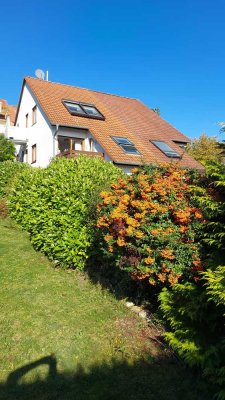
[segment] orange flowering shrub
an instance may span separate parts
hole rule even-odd
[[[134,280],[148,279],[149,283],[153,285],[160,283],[164,284],[168,283],[173,284],[183,277],[197,279],[198,273],[202,268],[202,262],[200,258],[200,251],[196,236],[202,225],[203,217],[200,209],[195,206],[192,202],[193,193],[190,184],[190,174],[174,164],[161,167],[145,167],[141,169],[135,168],[132,175],[111,185],[111,190],[101,193],[101,201],[98,206],[98,220],[97,225],[102,237],[102,248],[106,255],[114,258],[119,267],[128,271]]]

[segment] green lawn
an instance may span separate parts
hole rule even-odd
[[[173,360],[150,339],[156,333],[126,307],[123,301],[116,300],[109,292],[92,283],[80,273],[55,270],[43,255],[34,251],[30,244],[28,236],[8,220],[0,220],[0,280],[1,284],[0,309],[0,399],[21,399],[42,400],[49,399],[106,400],[110,399],[127,400],[151,399],[164,400],[184,400],[207,399],[203,386],[186,370]]]

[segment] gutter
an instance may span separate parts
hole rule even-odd
[[[59,130],[60,125],[58,124],[54,126],[56,127],[54,132],[53,133],[53,156],[54,158],[56,154],[55,147],[55,139],[57,134]]]

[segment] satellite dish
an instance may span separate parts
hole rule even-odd
[[[45,76],[45,75],[44,71],[40,69],[36,69],[35,72],[35,76],[39,79],[40,79],[44,80]]]

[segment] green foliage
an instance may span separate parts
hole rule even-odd
[[[224,222],[225,218],[225,165],[212,161],[205,164],[206,171],[206,175],[196,182],[194,190],[196,202],[201,209],[207,221],[204,227],[202,239],[205,249],[207,263],[209,266],[218,265],[221,263],[221,259],[225,259],[225,226]]]
[[[166,333],[166,337],[170,344],[189,365],[201,368],[204,374],[218,389],[221,400],[225,386],[225,267],[219,267],[214,271],[211,270],[203,273],[203,284],[186,283],[173,285],[172,291],[164,288],[159,297],[161,304],[161,308],[166,318],[170,322],[171,331]]]
[[[220,144],[219,143],[215,137],[210,137],[205,134],[202,134],[198,139],[194,139],[187,147],[187,152],[194,158],[198,161],[204,164],[205,162],[210,161],[222,162],[223,158],[223,153],[224,151],[220,148]]]
[[[203,275],[201,282],[192,283],[188,282],[178,285],[174,285],[171,291],[164,289],[160,295],[161,308],[170,325],[170,331],[165,334],[170,344],[189,365],[196,366],[202,369],[204,374],[217,388],[218,393],[217,398],[221,400],[225,398],[225,267],[220,265],[221,261],[225,259],[225,229],[224,225],[225,215],[225,165],[212,161],[206,163],[206,175],[197,180],[193,189],[195,202],[199,205],[207,221],[202,232],[201,242],[204,253],[204,262],[206,266],[211,267],[202,273]]]
[[[45,169],[30,169],[21,174],[17,180],[9,197],[9,207],[12,217],[25,229],[30,233],[31,240],[35,248],[41,250],[52,260],[57,264],[65,268],[76,267],[82,269],[88,256],[89,252],[94,239],[95,209],[96,204],[100,191],[109,185],[111,181],[121,175],[123,172],[111,164],[97,158],[80,157],[76,159],[57,158]]]
[[[12,141],[8,139],[2,134],[0,134],[0,162],[8,160],[12,160],[15,159],[15,147]]]
[[[102,248],[107,257],[112,257],[120,268],[129,272],[132,278],[138,280],[147,280],[151,285],[162,284],[174,284],[180,279],[195,277],[202,268],[198,238],[198,233],[202,226],[202,213],[195,205],[192,198],[194,193],[188,183],[190,179],[189,173],[174,164],[161,167],[149,167],[134,170],[132,175],[126,180],[119,180],[117,184],[112,184],[110,191],[101,193],[102,200],[99,204],[99,213],[98,226],[103,237]]]
[[[6,196],[8,191],[9,191],[10,187],[13,183],[14,179],[23,171],[30,168],[27,164],[15,161],[8,161],[10,160],[6,161],[0,162],[0,198]]]

